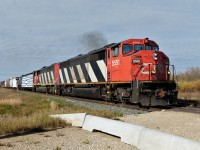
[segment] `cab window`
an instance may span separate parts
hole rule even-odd
[[[132,51],[133,50],[133,46],[130,44],[124,44],[122,48],[123,55],[124,54],[125,54]]]
[[[112,49],[112,56],[115,57],[119,56],[119,47],[116,47]]]
[[[159,47],[154,47],[151,49],[155,50],[159,50]]]
[[[159,50],[159,48],[155,46],[152,46],[146,45],[146,50]]]
[[[110,59],[110,50],[108,50],[108,59]]]
[[[152,47],[148,45],[146,45],[146,50],[152,50]]]
[[[134,48],[135,51],[144,50],[144,45],[140,44],[136,44],[135,43]]]

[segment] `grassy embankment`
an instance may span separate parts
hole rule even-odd
[[[75,106],[64,101],[64,98],[60,97],[57,98],[53,97],[49,97],[35,93],[27,93],[15,90],[5,89],[0,88],[0,135],[4,135],[11,134],[21,133],[33,131],[37,131],[49,129],[54,129],[60,127],[64,127],[70,125],[65,122],[58,119],[54,119],[49,117],[50,114],[69,113],[78,113],[85,112],[90,114],[110,118],[114,118],[122,115],[121,114],[113,113],[102,111],[97,111],[82,107]]]
[[[180,73],[177,75],[178,79],[179,94],[179,98],[184,99],[190,100],[188,99],[196,100],[200,100],[200,68],[198,67],[195,68],[190,68],[186,71],[182,73]]]

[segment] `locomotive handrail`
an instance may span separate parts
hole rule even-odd
[[[147,66],[141,65],[142,66],[137,68],[139,69],[136,69],[132,75],[135,80],[138,78],[141,73],[139,74],[138,74],[143,67],[143,70],[146,66],[147,67],[146,69],[147,73],[146,71],[145,74],[148,75],[148,81],[150,81],[151,80],[152,72],[153,71],[155,71],[154,74],[155,72],[156,81],[158,78],[158,66],[163,66],[163,69],[164,67],[166,72],[165,73],[166,76],[170,76],[165,78],[168,80],[170,80],[174,81],[175,75],[175,71],[174,67],[175,69],[174,65],[162,64],[150,64],[150,62]],[[154,70],[151,69],[153,68],[150,66],[154,66],[156,67],[152,67],[154,68]]]
[[[135,79],[136,80],[138,76],[138,74],[143,67],[143,65],[140,65],[140,67],[138,67],[138,70],[137,68],[133,74],[133,76]]]
[[[148,80],[150,81],[152,73],[151,75],[151,73],[152,69],[151,71],[151,66],[156,66],[154,67],[155,71],[154,69],[155,73],[156,79],[158,79],[158,66],[162,66],[166,69],[164,70],[169,72],[166,72],[167,77],[168,75],[170,76],[166,78],[169,80],[175,81],[174,80],[175,74],[174,73],[175,69],[174,65],[162,64],[150,64],[149,62],[148,67]],[[172,69],[172,73],[170,68],[170,66]],[[172,79],[170,79],[171,77],[172,74]]]

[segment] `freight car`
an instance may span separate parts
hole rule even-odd
[[[116,101],[126,103],[126,102],[133,103],[137,103],[144,106],[169,105],[176,102],[178,92],[176,89],[176,84],[174,80],[174,66],[170,65],[169,58],[161,51],[159,51],[159,46],[153,41],[147,38],[143,39],[129,39],[119,43],[113,43],[92,51],[86,54],[78,56],[62,62],[56,63],[33,72],[33,91],[53,93],[55,94],[100,99],[111,101]]]
[[[18,89],[21,90],[31,90],[32,92],[33,88],[33,72],[23,75],[19,78],[18,85]]]
[[[5,80],[0,82],[0,87],[11,88],[12,88],[16,89],[17,87],[17,82],[18,78],[16,77],[11,77]]]

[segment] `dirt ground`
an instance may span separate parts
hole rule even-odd
[[[175,112],[171,110],[161,110],[163,111],[158,111],[145,114],[133,115],[125,116],[120,118],[122,121],[139,125],[149,128],[153,129],[183,137],[199,141],[200,143],[200,114],[196,114],[184,112]]]
[[[138,149],[130,145],[122,143],[120,139],[116,137],[99,132],[95,132],[91,133],[80,128],[68,127],[52,131],[37,133],[18,136],[9,137],[0,139],[0,149],[5,150],[9,149],[16,150],[27,150],[31,149],[34,150],[38,149],[61,150],[92,149],[112,149],[116,150],[123,149],[121,150],[128,149]],[[191,139],[196,140],[200,142],[200,114],[187,113],[183,112],[175,112],[168,110],[158,111],[149,113],[125,116],[120,118],[122,121],[140,125],[150,128],[158,130],[164,132],[169,133]]]
[[[3,150],[79,150],[77,149],[84,150],[92,150],[96,149],[101,150],[110,150],[108,149],[117,150],[121,149],[132,150],[136,150],[138,149],[132,146],[121,142],[119,138],[113,136],[98,132],[95,132],[91,133],[80,128],[68,127],[65,128],[52,131],[37,133],[18,136],[9,137],[1,139],[0,140],[0,149]]]

